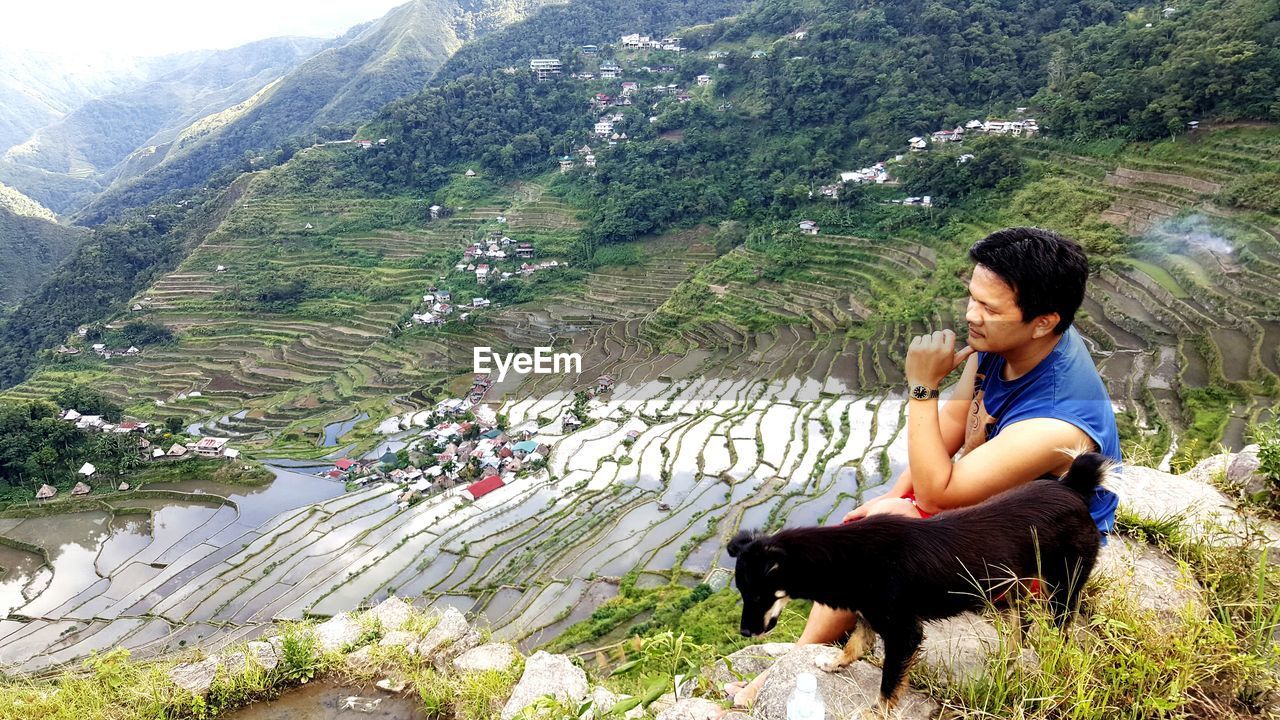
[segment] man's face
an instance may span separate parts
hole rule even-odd
[[[975,265],[969,285],[969,299],[966,314],[968,329],[968,345],[977,351],[1000,353],[1022,346],[1034,338],[1035,324],[1024,322],[1014,290],[997,275],[983,265]]]

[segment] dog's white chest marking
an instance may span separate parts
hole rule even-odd
[[[777,599],[765,614],[764,623],[766,627],[779,617],[784,607],[791,598],[783,591],[777,591],[776,595]]]

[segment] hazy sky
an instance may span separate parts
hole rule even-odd
[[[7,50],[33,50],[67,56],[105,52],[132,55],[156,55],[185,50],[234,47],[250,41],[284,35],[334,37],[353,25],[379,17],[407,0],[6,0],[0,3],[0,48]]]

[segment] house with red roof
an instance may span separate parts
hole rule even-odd
[[[505,484],[499,475],[490,475],[472,484],[467,487],[467,492],[471,494],[475,501],[486,495],[504,486]]]

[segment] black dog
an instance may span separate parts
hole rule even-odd
[[[1088,499],[1110,468],[1110,461],[1095,452],[1079,455],[1061,479],[1042,479],[1011,489],[973,507],[951,510],[926,520],[892,516],[871,516],[842,526],[787,529],[770,536],[741,532],[729,544],[728,553],[737,559],[735,581],[743,599],[741,634],[754,637],[772,629],[786,602],[791,598],[808,599],[833,608],[859,612],[861,618],[837,663],[824,669],[834,671],[858,659],[871,643],[870,631],[881,635],[885,648],[880,704],[882,713],[893,707],[923,638],[922,622],[980,609],[1001,596],[1021,589],[1020,579],[1038,578],[1061,627],[1078,607],[1080,592],[1096,561],[1101,537],[1088,509]]]

